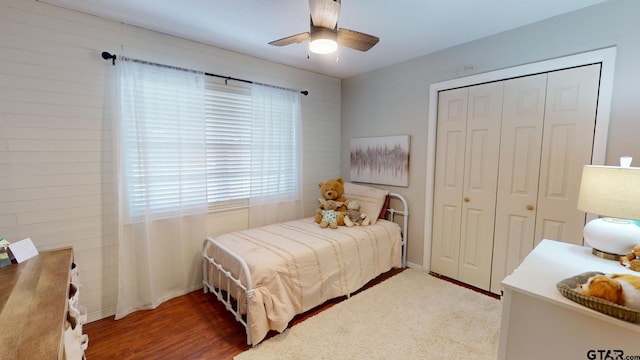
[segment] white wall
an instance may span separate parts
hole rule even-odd
[[[410,203],[411,210],[409,232],[408,262],[421,265],[427,262],[423,257],[425,234],[425,207],[432,204],[425,204],[425,184],[428,172],[434,170],[426,168],[427,140],[427,120],[429,109],[429,85],[438,82],[612,46],[617,47],[606,164],[617,164],[620,155],[630,155],[635,158],[634,165],[640,167],[640,147],[637,142],[640,137],[640,38],[640,21],[636,18],[640,11],[640,2],[633,0],[610,0],[604,3],[496,35],[447,49],[409,61],[347,79],[342,81],[342,147],[341,172],[347,179],[349,172],[348,148],[352,137],[411,134],[410,184],[408,188],[388,188],[404,195]]]
[[[161,63],[309,91],[302,101],[305,164],[304,175],[305,215],[311,215],[315,209],[319,181],[339,175],[341,97],[340,80],[242,55],[232,52],[45,4],[32,0],[0,0],[0,236],[13,242],[30,236],[40,251],[65,246],[73,246],[83,285],[79,302],[88,307],[90,320],[112,315],[115,308],[117,273],[117,251],[114,215],[115,200],[111,143],[113,139],[109,113],[109,76],[115,71],[110,62],[102,60],[100,52],[105,51]],[[211,214],[209,225],[211,235],[247,226],[246,211]]]

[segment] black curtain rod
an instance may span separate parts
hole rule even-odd
[[[230,80],[248,83],[250,84],[254,84],[254,82],[250,80],[243,79],[227,76],[210,73],[205,73],[205,75],[210,76],[221,78],[226,80]],[[102,54],[102,58],[106,60],[112,60],[112,65],[116,66],[115,63],[117,56],[108,52],[104,51]],[[142,63],[146,63],[154,65],[173,68],[183,70],[189,70],[182,68],[161,64],[139,60],[134,60]],[[268,84],[256,83],[258,84],[270,86],[286,90],[293,91],[299,91],[297,90]],[[309,92],[306,90],[300,91],[299,92],[304,95],[307,96]]]

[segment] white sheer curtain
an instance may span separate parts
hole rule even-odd
[[[204,74],[145,63],[124,58],[117,63],[117,123],[119,128],[115,135],[118,156],[119,220],[118,249],[119,259],[116,320],[136,310],[154,308],[164,301],[201,287],[200,251],[202,242],[206,234],[207,199],[204,100]]]
[[[251,95],[252,99],[251,162],[251,190],[249,214],[249,226],[254,227],[302,217],[303,213],[302,194],[302,148],[300,96],[299,92],[253,83]]]

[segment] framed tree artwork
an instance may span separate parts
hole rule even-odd
[[[351,142],[350,157],[350,180],[356,182],[379,184],[408,187],[409,183],[409,163],[410,135],[352,138]]]

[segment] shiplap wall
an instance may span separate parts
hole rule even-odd
[[[100,58],[102,50],[160,63],[189,68],[293,88],[309,90],[310,95],[302,99],[303,125],[305,215],[311,215],[315,208],[319,182],[340,174],[340,80],[197,43],[30,0],[0,0],[0,236],[13,242],[30,236],[39,250],[73,246],[82,281],[80,303],[88,307],[90,321],[114,314],[117,294],[117,233],[115,219],[116,194],[113,163],[110,107],[112,64]],[[208,227],[211,236],[248,226],[246,210],[210,214]]]

